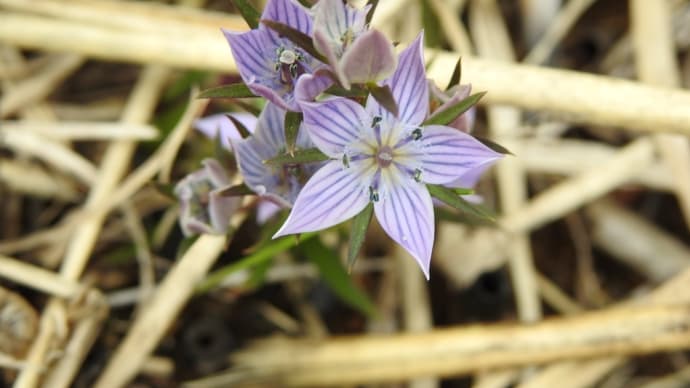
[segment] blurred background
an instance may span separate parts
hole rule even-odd
[[[679,0],[379,0],[372,24],[403,48],[424,28],[429,78],[444,87],[461,57],[462,83],[487,93],[479,107],[473,134],[499,143],[513,152],[485,175],[477,189],[485,208],[497,216],[493,224],[444,208],[436,208],[436,238],[430,282],[424,279],[416,263],[373,222],[359,260],[348,274],[346,267],[348,228],[336,227],[297,243],[293,238],[270,241],[281,220],[258,224],[252,201],[232,218],[230,236],[184,237],[178,225],[179,206],[172,193],[173,185],[211,155],[223,158],[230,172],[235,172],[233,157],[194,129],[196,119],[215,113],[259,111],[259,99],[197,99],[198,90],[241,81],[220,27],[241,32],[248,28],[231,0],[128,1],[108,0],[0,0],[0,387],[92,387],[357,386],[432,388],[549,387],[690,387],[690,286],[690,144],[690,2]],[[250,1],[260,11],[264,2]]]

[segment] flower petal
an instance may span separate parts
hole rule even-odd
[[[323,102],[302,104],[304,116],[304,126],[315,145],[328,156],[336,158],[341,157],[347,145],[357,139],[369,120],[369,116],[360,104],[345,98],[337,97]]]
[[[227,150],[231,152],[230,139],[240,140],[241,136],[235,125],[227,116],[230,115],[241,123],[249,132],[253,132],[257,123],[257,119],[253,114],[239,112],[237,113],[224,113],[211,115],[198,119],[194,120],[194,127],[210,139],[220,139],[222,146]]]
[[[297,103],[313,101],[316,97],[332,85],[333,81],[329,75],[318,71],[314,74],[303,74],[298,79],[295,87],[294,96]]]
[[[421,32],[412,44],[400,54],[396,70],[391,77],[383,82],[391,87],[392,94],[398,104],[399,116],[399,121],[412,125],[418,125],[427,117],[429,108],[428,90],[423,55],[423,32]],[[387,118],[392,115],[370,97],[367,102],[367,112]]]
[[[285,132],[284,127],[285,116],[286,112],[275,105],[270,103],[267,103],[259,116],[258,125],[256,130],[253,136],[260,142],[270,147],[272,153],[271,157],[276,155],[281,150],[286,148]]]
[[[275,238],[290,234],[314,231],[325,229],[342,222],[358,214],[369,203],[369,196],[368,191],[375,169],[369,160],[350,163],[350,168],[344,168],[340,161],[331,161],[317,171],[304,187],[300,193],[286,222],[273,237]]]
[[[208,210],[210,223],[216,233],[224,234],[228,228],[230,218],[240,205],[240,197],[231,197],[222,195],[222,191],[228,187],[221,187],[221,188],[214,190],[209,193],[209,205]]]
[[[433,82],[432,80],[429,80],[430,91],[434,98],[442,102],[442,103],[428,118],[432,118],[445,110],[461,101],[469,96],[471,91],[471,84],[461,85],[457,85],[445,93],[438,88]],[[449,123],[448,126],[455,128],[467,133],[471,133],[474,123],[476,115],[476,109],[474,106]],[[450,96],[446,93],[452,93]]]
[[[380,201],[375,203],[374,208],[378,222],[387,234],[410,253],[415,259],[421,268],[426,278],[429,279],[429,270],[435,231],[433,205],[430,195],[424,185],[404,176],[396,176],[400,173],[390,168],[382,170],[381,179],[381,187],[383,194]]]
[[[426,183],[435,184],[446,184],[458,179],[469,172],[486,164],[490,164],[501,158],[502,155],[490,149],[470,135],[453,128],[437,125],[423,127],[422,138],[417,141],[411,141],[398,149],[400,157],[396,158],[396,162],[406,166],[411,169],[421,168],[421,180]]]
[[[260,226],[264,224],[278,212],[283,208],[270,200],[261,200],[257,206],[257,222]]]
[[[376,30],[371,30],[364,33],[355,40],[346,50],[340,62],[340,66],[344,75],[349,83],[358,83],[377,82],[387,77],[395,70],[397,61],[392,43],[380,32]]]
[[[247,32],[239,33],[221,29],[224,35],[229,44],[239,72],[246,84],[253,83],[258,78],[270,77],[275,72],[274,65],[270,59],[275,55],[270,51],[276,47],[270,44],[268,31],[260,30],[251,30]]]
[[[269,0],[264,9],[261,18],[266,19],[282,23],[300,31],[310,36],[312,32],[312,20],[306,9],[303,6],[296,2],[291,0]],[[259,28],[265,28],[262,24]]]

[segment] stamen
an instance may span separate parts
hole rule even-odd
[[[347,154],[344,154],[342,160],[343,165],[347,168],[351,167],[350,166],[349,162],[349,158]]]
[[[280,54],[279,59],[280,63],[290,65],[295,64],[298,58],[298,55],[293,51],[291,50],[285,49],[280,52]]]
[[[373,128],[379,124],[382,120],[382,117],[380,116],[374,116],[374,117],[372,121],[371,127]]]
[[[411,134],[413,140],[416,140],[414,141],[421,139],[422,135],[422,128],[417,128],[413,130]]]
[[[369,193],[370,201],[374,202],[378,202],[379,200],[379,194],[378,190],[371,186],[369,186]]]
[[[413,177],[416,182],[421,182],[421,178],[422,170],[418,168],[414,170]]]

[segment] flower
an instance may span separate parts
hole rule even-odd
[[[226,234],[230,217],[240,204],[239,198],[221,195],[223,190],[230,187],[230,182],[221,164],[216,159],[206,159],[202,162],[203,168],[188,175],[176,185],[174,191],[180,202],[180,225],[184,234],[188,236],[201,233],[218,234]]]
[[[396,59],[392,43],[379,31],[367,29],[366,18],[372,5],[368,5],[361,9],[356,9],[341,0],[320,0],[315,7],[313,40],[315,48],[325,56],[343,87],[349,89],[352,83],[364,83],[380,81],[390,75],[396,67]]]
[[[437,107],[430,116],[431,118],[463,100],[469,96],[471,91],[471,85],[457,85],[444,92],[439,89],[432,80],[428,80],[429,88],[431,93],[432,101]],[[473,106],[447,125],[470,134],[473,128],[476,116],[476,108]]]
[[[298,111],[299,107],[296,100],[312,97],[295,95],[295,88],[301,75],[314,73],[323,64],[289,40],[280,36],[275,32],[262,24],[256,29],[241,33],[222,30],[229,44],[240,74],[247,86],[256,94],[262,96],[282,108],[288,110]],[[311,37],[312,31],[312,21],[311,17],[305,8],[291,0],[269,0],[260,18],[285,24]],[[316,80],[323,83],[323,79]]]
[[[232,139],[232,146],[235,152],[239,169],[247,186],[257,194],[279,206],[290,208],[294,202],[304,183],[319,166],[315,164],[290,164],[282,166],[274,166],[263,162],[277,156],[285,154],[286,148],[285,129],[284,125],[286,112],[274,104],[268,103],[259,117],[257,125],[253,135],[245,139]],[[309,139],[305,130],[301,129],[295,142],[296,148],[301,149],[313,148],[313,144]],[[276,206],[266,205],[263,210],[260,205],[258,217],[260,223],[269,217],[280,208]]]
[[[353,101],[338,97],[319,103],[303,103],[305,128],[316,146],[332,159],[314,174],[299,194],[287,220],[274,237],[323,229],[347,220],[362,211],[372,201],[375,215],[385,232],[414,256],[428,280],[431,255],[434,238],[434,213],[431,197],[425,184],[443,185],[457,179],[466,173],[493,162],[502,156],[467,134],[450,127],[438,125],[421,126],[429,111],[429,100],[423,60],[422,33],[412,45],[401,53],[398,66],[391,78],[386,80],[399,107],[399,116],[395,117],[370,97],[365,108]]]
[[[231,151],[230,139],[241,139],[240,133],[233,122],[226,116],[230,115],[239,122],[249,131],[253,131],[258,119],[253,115],[248,113],[238,112],[240,113],[215,114],[194,120],[194,127],[210,139],[219,139],[224,149]]]

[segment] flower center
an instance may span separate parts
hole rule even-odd
[[[281,83],[285,85],[292,85],[298,77],[306,72],[306,70],[302,62],[304,61],[304,57],[299,51],[281,47],[276,51],[277,57],[275,65],[275,69],[279,74]]]
[[[376,160],[380,167],[383,168],[388,167],[392,163],[393,159],[393,151],[391,147],[387,146],[383,146],[377,151],[376,156]]]

